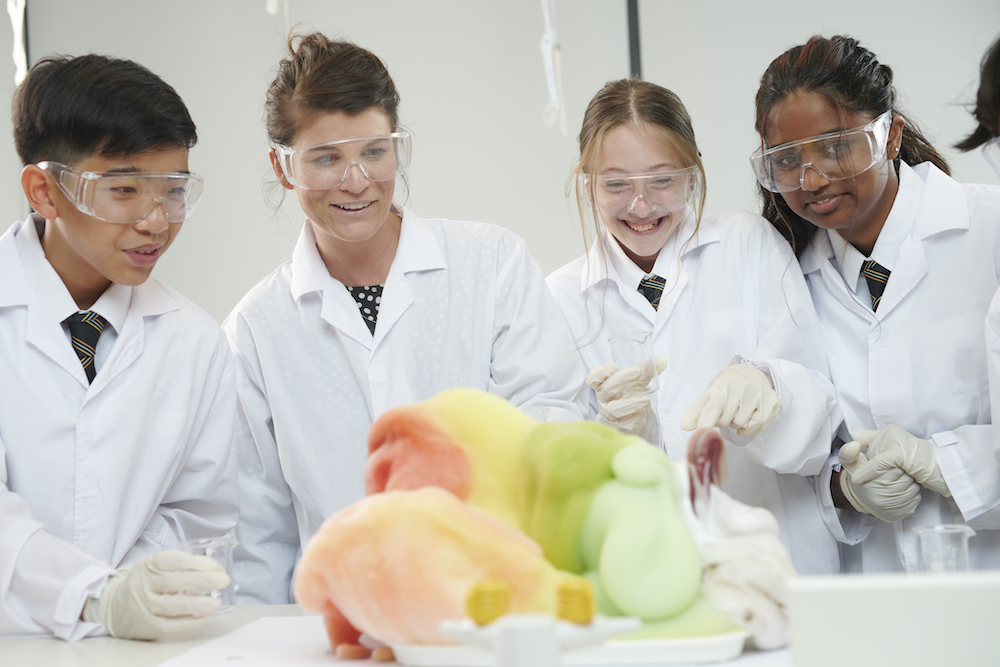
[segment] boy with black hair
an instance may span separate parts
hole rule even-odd
[[[178,94],[154,73],[131,61],[90,55],[47,58],[34,66],[14,95],[13,112],[15,145],[24,165],[20,183],[35,213],[0,236],[0,637],[51,635],[72,641],[104,630],[116,636],[151,640],[198,626],[219,604],[203,592],[226,586],[229,577],[213,560],[173,550],[185,539],[222,535],[234,527],[237,519],[237,471],[232,441],[236,404],[230,351],[215,320],[149,275],[199,201],[203,179],[188,171],[188,152],[197,139],[194,123]]]

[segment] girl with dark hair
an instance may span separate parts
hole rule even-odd
[[[651,422],[659,425],[650,438],[674,460],[685,460],[691,429],[718,427],[727,441],[729,479],[724,488],[739,501],[768,509],[778,518],[782,537],[799,572],[816,574],[840,571],[837,544],[823,527],[809,475],[817,474],[830,454],[830,442],[840,420],[808,291],[788,244],[761,217],[745,213],[720,213],[703,217],[704,173],[690,118],[680,99],[673,92],[652,83],[628,79],[608,83],[588,105],[579,137],[580,158],[568,185],[575,186],[585,236],[597,236],[589,252],[547,278],[587,367],[591,416],[633,434]],[[633,332],[648,334],[661,365],[657,390],[650,395],[636,397],[631,385],[649,380],[653,373],[642,366],[616,366],[610,339]]]
[[[398,123],[398,95],[387,69],[374,54],[353,44],[312,34],[293,39],[267,94],[266,109],[271,164],[282,188],[294,192],[307,217],[292,258],[249,292],[223,324],[236,355],[242,499],[236,569],[242,603],[289,603],[292,570],[302,547],[328,516],[364,496],[365,443],[371,422],[391,407],[424,400],[450,387],[464,386],[490,391],[538,418],[575,420],[583,417],[584,371],[578,355],[564,344],[569,335],[538,267],[519,237],[494,225],[421,218],[403,208],[394,195],[410,160],[410,136]]]
[[[819,316],[844,421],[839,435],[845,443],[817,480],[824,520],[841,543],[845,571],[914,571],[919,565],[913,526],[963,522],[982,531],[970,545],[973,568],[1000,568],[1000,474],[1000,466],[992,454],[989,398],[982,324],[1000,275],[1000,187],[958,184],[949,177],[946,163],[898,107],[890,69],[851,37],[817,37],[778,56],[763,75],[756,100],[756,127],[763,143],[750,159],[764,198],[764,216],[793,243]]]

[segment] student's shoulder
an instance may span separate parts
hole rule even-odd
[[[508,253],[527,248],[524,239],[514,232],[495,223],[438,218],[415,218],[427,226],[446,247],[458,244],[467,246],[499,249]]]
[[[244,295],[233,309],[233,313],[252,313],[273,308],[276,300],[281,299],[291,299],[291,288],[293,264],[291,259],[280,265],[256,284]]]
[[[550,273],[545,280],[553,290],[557,287],[563,288],[572,287],[579,289],[583,273],[588,270],[588,255],[584,254],[571,261]]]
[[[779,232],[764,218],[758,214],[745,211],[723,211],[714,213],[703,218],[700,227],[700,233],[717,236],[722,243],[745,243],[753,241],[764,242],[767,246],[788,244]]]
[[[137,302],[137,296],[148,304],[152,299],[167,305],[170,301],[177,307],[173,308],[164,308],[163,312],[156,314],[158,325],[162,327],[168,326],[179,330],[188,331],[193,335],[197,334],[215,336],[220,328],[218,322],[202,308],[174,289],[154,277],[150,277],[144,284],[132,289],[139,294],[133,296],[133,303]]]

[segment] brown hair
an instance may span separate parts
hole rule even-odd
[[[290,145],[303,123],[318,114],[340,112],[353,116],[373,107],[380,107],[389,119],[392,131],[398,130],[398,114],[399,96],[387,69],[381,60],[369,51],[349,42],[331,40],[321,33],[312,33],[302,36],[291,35],[288,41],[289,56],[279,62],[277,75],[268,88],[265,106],[267,132],[270,140],[276,144]]]
[[[955,144],[955,148],[964,151],[972,150],[1000,135],[1000,81],[1000,38],[998,38],[983,57],[980,68],[980,84],[977,95],[976,105],[972,113],[978,122],[978,126],[968,137],[959,143]]]
[[[773,61],[762,76],[756,99],[756,129],[760,135],[763,148],[770,113],[776,105],[794,93],[815,92],[825,97],[844,112],[862,113],[874,118],[888,111],[899,115],[891,68],[878,62],[877,57],[853,38],[839,35],[828,39],[817,35],[810,38],[806,44],[791,48]],[[760,191],[763,199],[762,214],[791,244],[797,256],[801,255],[818,228],[791,211],[783,198],[761,186]],[[927,160],[950,175],[950,168],[945,160],[922,134],[914,123],[904,116],[902,141],[897,159],[913,165]]]

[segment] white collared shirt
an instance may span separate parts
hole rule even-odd
[[[900,182],[894,204],[879,234],[870,256],[867,257],[834,230],[826,230],[832,248],[845,281],[863,304],[871,304],[869,286],[861,270],[865,261],[871,259],[890,271],[890,275],[899,253],[900,248],[908,234],[915,215],[922,186],[918,181],[909,178],[904,182]]]
[[[288,603],[293,568],[305,543],[327,517],[363,497],[367,434],[372,422],[390,408],[423,400],[451,387],[475,387],[502,397],[534,416],[549,420],[582,418],[585,412],[585,371],[577,353],[567,343],[569,335],[539,269],[520,238],[496,225],[421,218],[404,210],[397,251],[385,283],[374,335],[369,331],[346,287],[330,276],[316,248],[311,222],[306,221],[292,258],[249,292],[223,324],[237,359],[237,384],[240,401],[239,427],[242,506],[236,568],[242,603]]]
[[[853,279],[853,268],[846,279],[828,234],[817,234],[802,256],[801,264],[815,304],[831,361],[831,373],[845,421],[842,437],[857,429],[880,429],[894,423],[918,437],[935,442],[937,461],[953,496],[948,499],[925,489],[915,514],[891,525],[851,510],[835,510],[830,499],[828,470],[817,479],[828,527],[843,543],[855,546],[846,550],[845,568],[854,571],[877,572],[918,569],[914,526],[966,522],[980,533],[969,543],[972,568],[1000,568],[1000,464],[992,454],[990,402],[983,325],[1000,276],[1000,187],[959,184],[927,162],[914,168],[900,164],[900,185],[890,217],[889,233],[899,229],[897,219],[906,231],[891,262],[891,273],[876,314],[872,312],[869,299],[845,288]]]
[[[669,359],[653,401],[659,421],[660,442],[672,460],[685,460],[690,433],[680,429],[680,420],[724,366],[744,359],[762,365],[771,375],[783,408],[764,432],[753,438],[743,438],[724,428],[730,476],[725,489],[740,502],[766,507],[775,514],[796,566],[802,573],[828,573],[840,570],[837,545],[822,524],[810,480],[803,476],[818,473],[829,454],[831,438],[840,421],[832,387],[826,377],[826,359],[806,285],[789,246],[766,221],[752,214],[732,212],[705,216],[697,232],[690,216],[660,250],[653,272],[667,280],[657,311],[637,289],[642,274],[605,231],[589,253],[551,274],[547,279],[589,371],[612,360],[609,337],[635,331],[652,331],[655,353]],[[598,417],[596,395],[588,390],[591,417]]]
[[[132,288],[118,286],[100,306],[118,328],[117,338],[106,348],[94,382],[90,384],[60,322],[78,309],[44,254],[33,224],[16,222],[0,239],[0,378],[0,539],[0,637],[53,635],[69,640],[104,631],[101,627],[78,620],[87,596],[98,597],[110,573],[188,538],[221,535],[235,526],[237,515],[236,460],[232,440],[236,406],[231,355],[216,321],[154,278]]]

